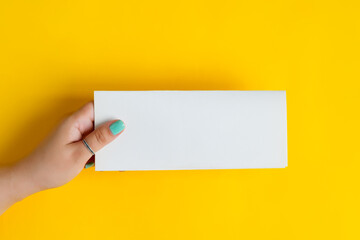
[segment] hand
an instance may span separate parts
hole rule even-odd
[[[93,132],[94,112],[94,107],[92,102],[82,107],[82,108],[64,120],[54,132],[30,155],[12,167],[5,169],[0,169],[0,214],[10,205],[36,192],[60,186],[68,182],[81,172],[82,168],[94,165],[93,160],[87,163],[90,158],[92,158],[92,154],[82,141],[83,137],[94,152],[96,152],[115,139],[124,129],[125,125],[121,120],[115,120],[104,123]]]

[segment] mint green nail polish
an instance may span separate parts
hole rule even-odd
[[[123,121],[119,120],[117,120],[117,121],[111,124],[109,128],[113,135],[115,135],[119,133],[123,130],[124,130],[125,126]]]
[[[85,166],[85,169],[89,168],[94,166],[96,164],[93,162],[89,163],[88,162]]]

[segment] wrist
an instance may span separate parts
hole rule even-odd
[[[9,188],[10,199],[11,199],[13,203],[20,201],[28,196],[40,191],[40,188],[39,188],[34,180],[32,175],[30,169],[26,167],[23,163],[24,162],[19,162],[19,163],[13,166],[8,169],[9,173],[9,184],[10,190]]]

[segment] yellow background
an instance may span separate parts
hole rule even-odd
[[[16,204],[0,217],[0,239],[359,239],[359,169],[360,39],[360,7],[358,1],[226,1],[193,0],[185,1],[41,1],[1,1],[0,6],[0,110],[0,160],[2,164],[16,162],[31,151],[58,122],[64,116],[93,98],[93,90],[127,90],[174,89],[287,90],[288,116],[288,148],[289,166],[285,169],[257,170],[118,172],[94,172],[94,168],[84,171],[70,183],[60,188],[38,193]]]

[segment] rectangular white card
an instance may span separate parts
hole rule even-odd
[[[283,168],[287,166],[287,125],[286,92],[282,91],[94,91],[95,115],[95,127],[109,120],[120,119],[124,121],[126,127],[123,133],[114,141],[96,153],[96,158],[95,170],[100,171],[129,170],[172,170],[195,169],[231,169],[254,168]]]

